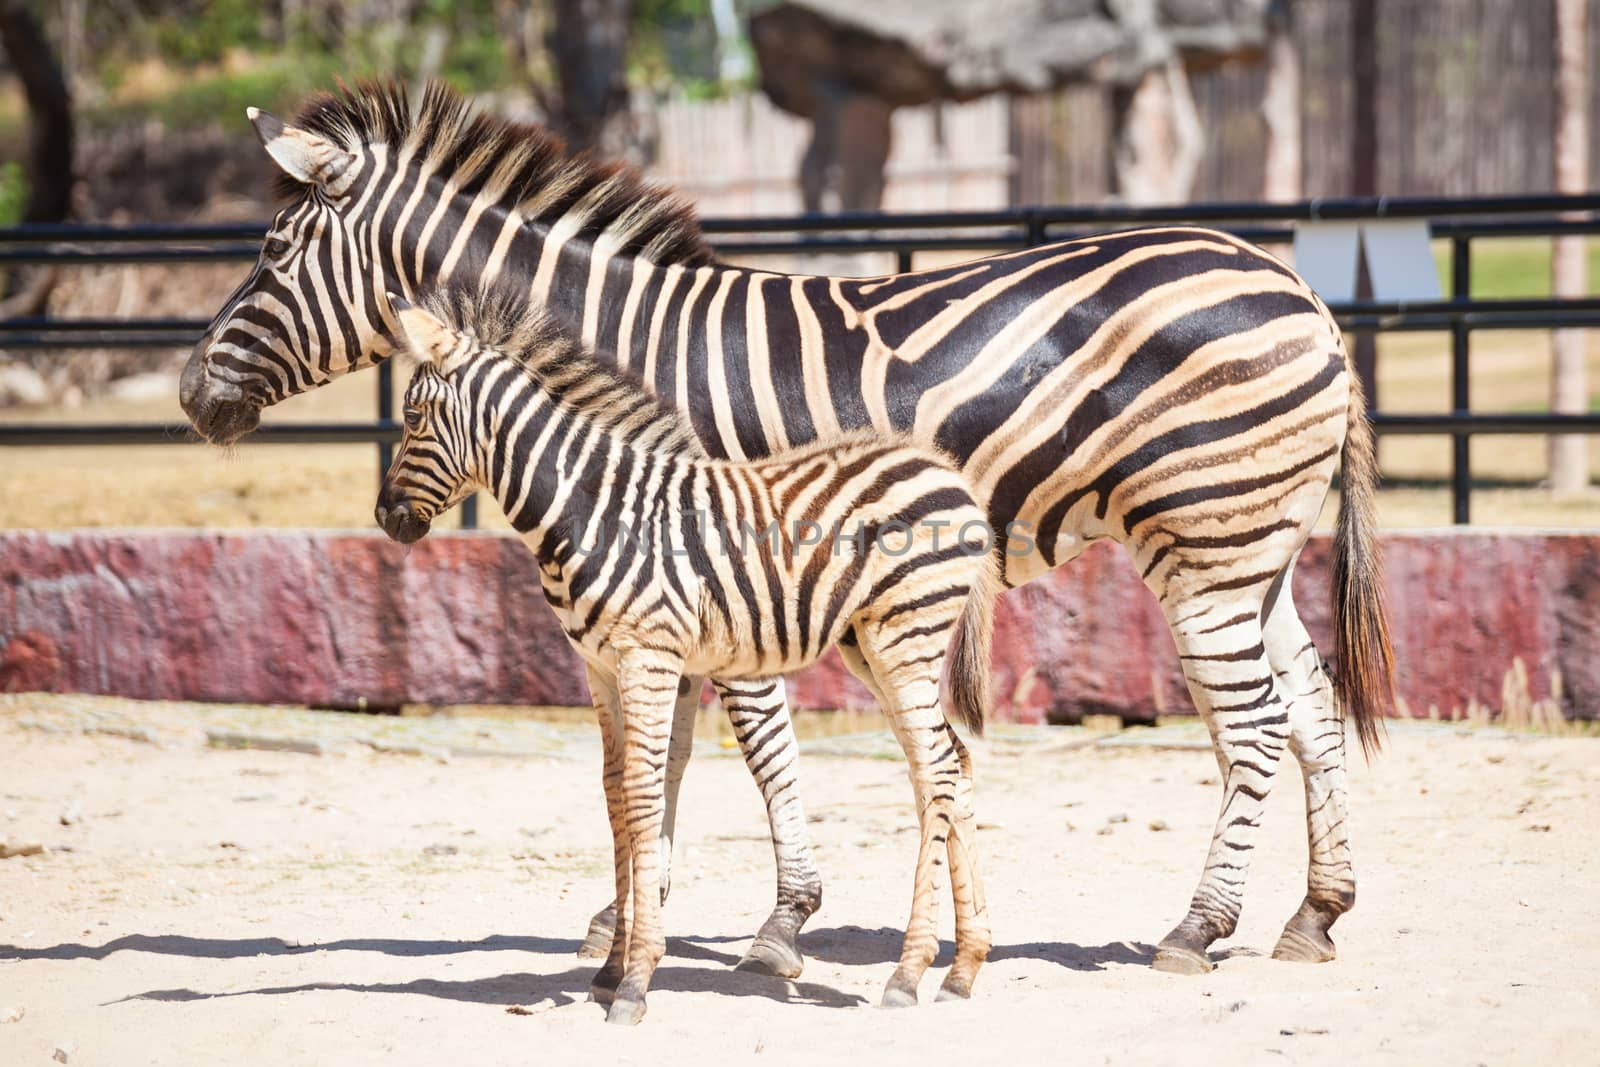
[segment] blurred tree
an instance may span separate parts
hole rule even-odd
[[[555,70],[558,95],[545,94],[542,103],[550,124],[576,149],[601,148],[606,127],[614,117],[626,111],[628,100],[626,69],[629,23],[633,7],[632,0],[554,0],[554,17],[547,43]]]
[[[25,171],[26,190],[19,221],[26,223],[48,223],[64,221],[70,214],[73,179],[73,119],[71,97],[59,66],[38,20],[21,0],[0,0],[0,43],[23,87],[29,114],[29,153]],[[17,274],[6,279],[0,302],[0,317],[38,313],[45,304],[54,280],[54,270],[42,270],[27,287],[19,286]]]
[[[38,20],[22,0],[0,0],[0,41],[23,88],[29,115],[29,155],[26,173],[28,193],[20,221],[27,223],[59,222],[69,217],[73,170],[73,119],[71,98],[59,64]]]

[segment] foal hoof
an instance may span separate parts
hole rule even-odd
[[[791,979],[799,977],[803,969],[803,958],[795,945],[758,936],[734,969],[741,971]]]
[[[615,914],[613,908],[605,908],[592,918],[585,938],[577,953],[578,958],[603,958],[609,955],[615,931]]]
[[[1272,952],[1272,958],[1280,960],[1309,963],[1331,962],[1336,956],[1335,945],[1325,931],[1296,925],[1293,921],[1285,928]]]
[[[1157,948],[1152,965],[1156,970],[1174,974],[1187,975],[1196,975],[1208,973],[1213,970],[1213,965],[1206,954],[1180,945],[1162,945]]]
[[[621,1025],[635,1025],[641,1021],[646,1013],[646,1003],[642,1000],[617,999],[611,1004],[606,1017],[607,1023]]]

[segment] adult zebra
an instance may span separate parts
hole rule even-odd
[[[1368,751],[1376,746],[1391,673],[1372,508],[1374,445],[1338,329],[1322,303],[1289,268],[1252,246],[1217,231],[1175,226],[1087,238],[911,274],[864,279],[780,275],[714,263],[687,213],[625,169],[569,156],[543,131],[476,114],[446,89],[431,86],[414,112],[401,88],[369,86],[314,98],[293,125],[251,113],[290,203],[276,216],[257,266],[221,310],[184,371],[180,399],[200,433],[228,442],[253,429],[262,407],[366,364],[388,351],[383,292],[424,293],[443,283],[508,288],[526,296],[687,415],[709,454],[743,459],[861,426],[915,434],[957,457],[997,530],[1020,522],[1034,550],[1004,557],[1004,582],[1017,586],[1069,560],[1100,537],[1124,544],[1169,620],[1194,702],[1210,728],[1222,774],[1222,807],[1203,873],[1185,916],[1157,947],[1156,966],[1190,973],[1211,969],[1206,947],[1234,930],[1263,805],[1285,746],[1304,769],[1310,854],[1307,893],[1273,951],[1280,959],[1331,960],[1330,925],[1355,902],[1346,816],[1344,713]],[[1333,595],[1336,669],[1331,680],[1294,607],[1289,578],[1341,458],[1343,470]]]

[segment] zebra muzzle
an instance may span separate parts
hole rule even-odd
[[[378,524],[392,540],[404,544],[412,544],[419,540],[429,532],[431,524],[430,520],[418,514],[407,504],[402,502],[387,506],[381,500],[375,511],[375,517]]]

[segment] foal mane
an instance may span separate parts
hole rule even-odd
[[[470,336],[484,352],[505,356],[538,382],[540,389],[558,404],[626,439],[646,439],[649,451],[672,451],[703,457],[703,451],[688,421],[678,410],[655,397],[639,381],[602,363],[584,344],[520,295],[448,286],[423,299],[423,306],[458,334]]]
[[[427,83],[419,106],[413,110],[404,84],[363,81],[352,88],[340,82],[337,91],[314,94],[292,122],[351,151],[387,144],[393,158],[410,155],[413,165],[470,195],[485,193],[501,206],[518,211],[528,222],[550,225],[563,218],[578,221],[577,236],[591,241],[605,237],[617,253],[667,265],[702,266],[713,259],[691,205],[669,191],[645,180],[636,170],[622,163],[597,160],[588,153],[570,154],[562,139],[540,126],[515,122],[478,110],[442,81]],[[273,188],[281,199],[293,199],[305,193],[305,185],[280,172]]]

